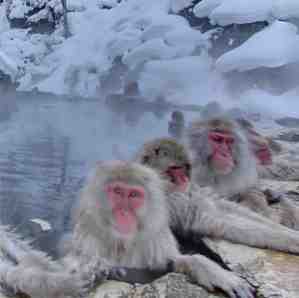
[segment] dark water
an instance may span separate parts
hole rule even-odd
[[[119,110],[115,112],[107,109],[100,101],[80,101],[58,100],[54,98],[11,96],[0,94],[0,216],[2,223],[11,225],[24,235],[34,237],[36,246],[54,254],[59,235],[69,227],[69,214],[71,207],[78,195],[86,176],[96,161],[114,158],[130,158],[144,141],[154,137],[167,135],[169,113],[155,115],[151,112],[143,112],[142,117],[135,117],[136,111],[131,107],[132,114]],[[39,225],[30,221],[36,218],[48,221],[53,229],[44,232]]]

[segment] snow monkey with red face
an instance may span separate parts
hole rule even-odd
[[[176,241],[169,227],[169,208],[168,199],[165,195],[164,182],[154,170],[141,164],[115,161],[99,163],[87,182],[77,206],[74,219],[75,224],[68,256],[70,262],[84,262],[93,264],[101,271],[101,266],[136,268],[165,269],[171,262],[173,271],[188,274],[199,284],[210,290],[217,288],[221,289],[233,298],[239,297],[246,298],[253,297],[250,286],[243,280],[233,273],[222,268],[202,255],[182,255],[178,249]]]
[[[258,187],[259,179],[258,181],[257,164],[256,159],[260,159],[262,163],[271,163],[271,157],[265,144],[261,144],[253,141],[253,134],[250,139],[236,121],[223,117],[218,117],[203,121],[194,121],[188,130],[187,136],[194,173],[193,178],[194,182],[200,185],[207,185],[212,187],[219,193],[229,199],[239,203],[258,213],[275,221],[286,225],[291,228],[298,229],[299,225],[298,209],[286,198],[281,198],[281,213],[273,212],[264,194]],[[252,144],[256,145],[256,152],[253,154]]]
[[[280,158],[279,154],[283,152],[282,146],[276,141],[271,138],[261,135],[250,122],[244,119],[236,119],[240,125],[245,131],[248,138],[251,149],[255,156],[257,161],[257,166],[258,174],[260,178],[267,179],[283,181],[299,181],[299,167],[295,163],[295,165]]]
[[[228,201],[223,199],[209,187],[199,187],[190,179],[193,174],[193,170],[187,152],[182,145],[171,139],[165,138],[159,138],[144,144],[136,156],[136,161],[155,169],[166,182],[167,188],[166,193],[168,208],[170,215],[170,226],[173,231],[177,231],[180,236],[188,236],[209,237],[228,240],[233,242],[261,248],[266,248],[298,254],[299,244],[299,239],[297,233],[254,212],[234,202]]]

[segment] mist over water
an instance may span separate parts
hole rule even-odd
[[[19,232],[27,236],[36,237],[35,245],[55,254],[55,246],[61,233],[69,227],[69,215],[71,207],[78,196],[86,176],[93,167],[96,161],[111,159],[129,159],[144,141],[159,136],[167,136],[169,114],[155,115],[150,112],[145,112],[136,123],[126,120],[126,113],[115,113],[109,110],[100,101],[77,101],[48,99],[40,96],[33,96],[29,99],[18,97],[18,99],[7,98],[9,109],[1,114],[0,121],[0,217],[2,222],[16,227]],[[36,218],[46,220],[53,226],[51,231],[41,231],[39,227],[30,221]],[[3,104],[7,99],[1,98]]]

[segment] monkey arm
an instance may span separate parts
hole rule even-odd
[[[179,255],[174,261],[174,271],[186,274],[188,275],[199,284],[205,287],[210,290],[220,289],[229,295],[229,297],[234,298],[238,297],[241,298],[253,298],[253,290],[249,284],[244,280],[239,277],[232,272],[225,270],[219,266],[215,263],[204,256],[200,255]]]
[[[225,214],[218,212],[214,213],[204,212],[200,217],[196,217],[191,228],[193,232],[212,237],[228,240],[237,243],[244,244],[255,247],[274,249],[280,251],[288,252],[298,254],[299,252],[299,236],[298,232],[293,231],[279,225],[272,224],[272,228],[266,224],[241,217],[236,215],[229,214]]]
[[[299,252],[299,233],[273,222],[256,221],[253,214],[251,219],[240,214],[235,213],[233,209],[228,213],[222,211],[224,205],[220,204],[218,207],[218,201],[203,198],[194,200],[183,195],[175,194],[169,197],[169,201],[171,217],[170,224],[171,227],[178,227],[184,233],[192,232],[194,235],[211,237],[228,240],[237,243],[262,248],[268,248],[298,254]],[[231,203],[233,208],[235,204]]]
[[[246,219],[252,220],[258,222],[264,223],[266,225],[273,228],[273,223],[277,228],[277,224],[281,229],[282,227],[276,223],[271,219],[269,219],[273,217],[266,217],[257,213],[253,211],[252,211],[244,206],[234,202],[228,201],[227,202],[224,198],[223,200],[219,200],[217,203],[218,210],[222,210],[223,213],[234,214],[242,217]],[[247,200],[250,200],[250,197],[247,197]]]

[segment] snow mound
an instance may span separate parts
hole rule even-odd
[[[268,117],[272,117],[276,118],[288,116],[293,117],[299,117],[299,110],[298,93],[299,95],[298,89],[295,89],[278,96],[272,95],[266,92],[259,89],[253,89],[243,94],[239,103],[239,107],[244,110],[248,112],[258,112],[266,118]]]
[[[219,0],[203,0],[194,7],[194,14],[198,17],[208,17],[213,24],[218,24],[222,26],[233,24],[239,24],[256,22],[261,21],[270,21],[276,18],[277,19],[285,20],[291,18],[299,18],[299,1],[295,0]]]
[[[85,11],[69,14],[70,29],[73,35],[47,57],[43,61],[43,69],[48,69],[47,77],[36,84],[28,83],[29,88],[37,87],[39,90],[59,94],[73,94],[83,96],[97,96],[101,87],[99,77],[110,69],[115,58],[122,57],[122,61],[132,70],[139,68],[148,61],[165,60],[189,56],[196,52],[200,47],[206,47],[208,43],[208,37],[202,34],[197,30],[191,28],[186,20],[180,16],[169,14],[170,8],[170,0],[142,0],[122,1],[110,10],[98,9],[98,0],[90,1]]]
[[[299,61],[299,39],[298,30],[296,26],[290,23],[278,21],[276,21],[261,31],[255,34],[239,47],[228,52],[219,57],[215,64],[217,70],[221,72],[227,72],[235,70],[240,71],[244,71],[254,69],[260,67],[277,67],[294,62]]]
[[[212,70],[212,60],[204,54],[200,56],[192,56],[176,59],[172,59],[161,61],[151,61],[146,63],[144,69],[141,74],[138,82],[143,95],[150,100],[162,95],[165,98],[175,103],[193,103],[200,104],[205,103],[218,94],[214,87],[216,86],[220,93],[222,91],[220,78],[215,75]]]

